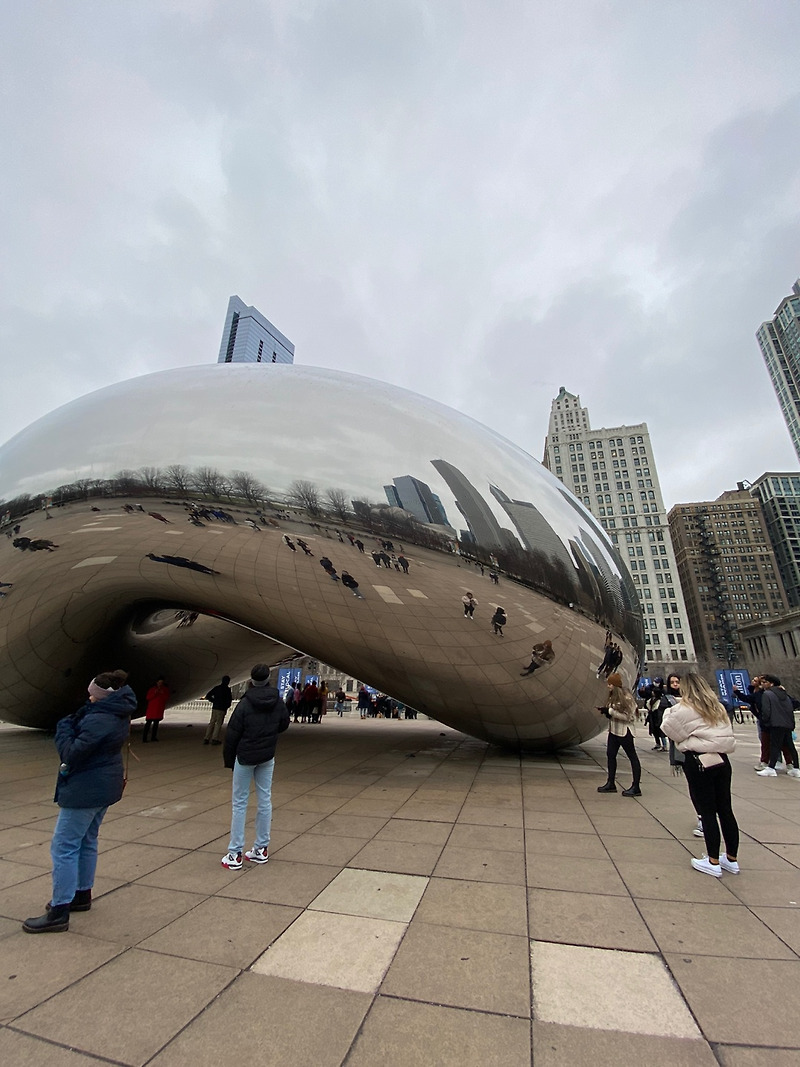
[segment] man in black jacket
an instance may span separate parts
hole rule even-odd
[[[766,673],[761,680],[764,692],[761,704],[761,719],[762,729],[770,731],[770,757],[768,766],[757,772],[762,777],[777,776],[775,768],[783,748],[787,750],[787,772],[790,777],[800,778],[800,769],[798,757],[792,738],[794,726],[794,711],[792,699],[781,685],[779,677]]]
[[[203,744],[219,745],[221,743],[219,739],[224,720],[233,700],[229,676],[223,675],[220,684],[211,689],[204,698],[212,703],[212,710],[211,717],[204,738]]]
[[[278,735],[289,727],[289,713],[277,689],[269,685],[270,668],[264,664],[256,664],[251,671],[250,686],[238,703],[227,727],[223,751],[225,767],[233,769],[231,834],[227,853],[220,863],[232,871],[242,867],[247,809],[251,782],[255,782],[257,805],[254,848],[244,853],[244,859],[256,863],[267,863],[272,813],[271,788]]]

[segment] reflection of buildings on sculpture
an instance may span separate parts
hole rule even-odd
[[[794,283],[791,294],[782,300],[770,321],[762,323],[756,335],[796,453],[800,459],[800,279]]]
[[[558,559],[569,568],[574,568],[575,564],[564,544],[536,506],[532,502],[513,500],[497,486],[492,485],[489,490],[511,520],[523,545],[527,550],[541,552],[551,559]]]
[[[646,423],[592,430],[587,409],[581,406],[579,397],[562,387],[552,403],[549,428],[542,463],[563,482],[599,522],[629,568],[644,618],[646,653],[651,661],[695,659],[682,590]]]
[[[519,543],[512,531],[500,527],[489,505],[478,490],[464,475],[460,470],[445,460],[431,460],[432,465],[442,476],[453,494],[457,508],[467,522],[469,537],[461,540],[470,540],[487,548],[496,547],[513,550],[519,548]]]
[[[410,475],[392,478],[393,484],[383,486],[389,504],[403,509],[416,517],[421,523],[450,526],[445,511],[440,499],[426,483]]]
[[[294,345],[254,307],[245,305],[239,297],[235,295],[230,297],[217,363],[271,363],[294,364]]]

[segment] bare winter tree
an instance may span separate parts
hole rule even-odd
[[[315,516],[321,513],[321,506],[319,490],[315,483],[307,480],[296,480],[291,483],[287,492],[287,498],[292,504],[305,510],[310,514]]]
[[[163,472],[164,486],[171,492],[181,495],[185,495],[192,487],[192,480],[191,473],[187,467],[181,464],[173,464],[166,467]]]
[[[137,492],[141,487],[141,481],[137,472],[126,469],[117,472],[111,481],[115,493],[124,494],[131,494]]]
[[[159,493],[163,487],[164,483],[164,479],[160,468],[150,466],[140,467],[137,473],[141,482],[147,489],[155,493]]]
[[[230,480],[232,491],[237,495],[241,496],[246,500],[253,503],[257,503],[261,501],[268,495],[266,487],[247,471],[233,471]]]
[[[227,487],[225,478],[216,468],[206,467],[199,467],[191,475],[191,485],[197,489],[205,497],[217,499],[224,495]]]
[[[325,497],[334,515],[342,522],[346,522],[350,513],[349,503],[346,492],[339,488],[330,488],[325,492]]]

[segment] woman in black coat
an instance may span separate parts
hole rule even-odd
[[[98,675],[88,686],[89,699],[79,711],[60,720],[56,728],[55,743],[61,760],[54,798],[60,810],[51,845],[53,891],[45,914],[25,921],[22,928],[29,933],[68,931],[70,911],[88,911],[91,907],[91,895],[97,861],[97,840],[99,829],[108,807],[121,799],[124,786],[124,766],[121,752],[129,733],[131,715],[136,712],[137,700],[127,681],[127,673],[120,670]]]

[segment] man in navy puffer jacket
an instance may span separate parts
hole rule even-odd
[[[55,742],[61,761],[54,799],[61,808],[51,844],[53,890],[51,900],[44,915],[26,920],[22,928],[29,933],[68,931],[70,911],[88,911],[91,907],[91,895],[97,861],[97,839],[100,826],[108,807],[121,799],[124,786],[124,769],[121,751],[128,736],[131,716],[136,711],[137,701],[131,688],[126,685],[127,675],[123,670],[99,674],[88,686],[89,700],[79,711],[60,720],[56,728]]]

